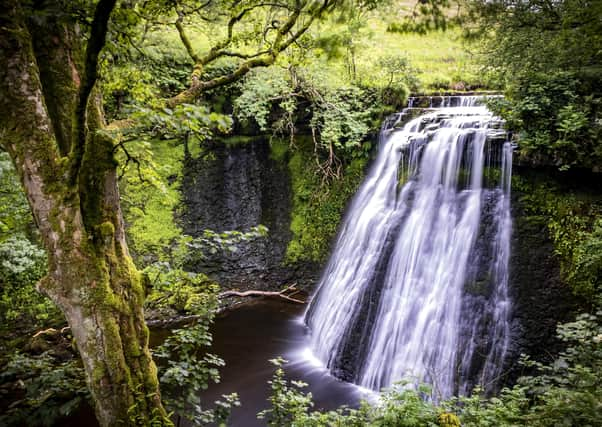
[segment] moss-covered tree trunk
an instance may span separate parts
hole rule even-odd
[[[80,26],[70,20],[69,14],[37,21],[30,19],[32,10],[22,10],[28,2],[9,0],[0,3],[0,144],[11,156],[20,175],[33,214],[49,256],[49,272],[39,286],[63,311],[71,328],[84,364],[87,380],[95,402],[97,418],[102,426],[133,425],[162,425],[170,423],[161,403],[156,371],[148,346],[148,330],[145,324],[142,309],[144,295],[140,275],[133,264],[127,248],[119,200],[113,142],[98,132],[102,127],[100,101],[95,93],[98,56],[104,42],[109,17],[116,0],[97,1],[90,33],[82,35]],[[52,11],[60,10],[61,2],[37,2]]]

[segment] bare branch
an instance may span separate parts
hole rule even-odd
[[[140,160],[136,157],[131,155],[124,144],[132,140],[122,140],[113,147],[113,152],[116,152],[118,148],[122,150],[126,157],[126,163],[124,164],[118,177],[119,180],[121,180],[125,174],[128,166],[130,162],[135,163],[139,180],[143,183],[148,182],[143,176],[141,169],[141,164]]]
[[[275,297],[284,299],[288,301],[300,304],[304,304],[307,302],[299,299],[293,298],[291,297],[298,292],[296,289],[296,284],[292,284],[286,288],[281,291],[263,291],[251,290],[242,292],[236,291],[226,291],[219,294],[218,297],[221,298],[234,297],[232,296],[241,297],[258,296],[265,297]],[[286,294],[290,291],[295,291],[291,294]]]

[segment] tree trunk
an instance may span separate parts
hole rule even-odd
[[[61,308],[71,328],[86,371],[88,384],[93,396],[98,420],[101,426],[132,425],[151,425],[151,420],[165,424],[166,415],[161,405],[156,370],[148,348],[149,333],[144,321],[142,306],[144,297],[140,277],[124,247],[119,244],[113,224],[109,222],[100,225],[104,241],[97,244],[86,242],[87,237],[76,209],[65,208],[58,219],[60,224],[65,224],[64,230],[58,233],[62,249],[57,256],[49,252],[50,270],[48,275],[41,284],[40,290],[46,294]]]
[[[82,61],[82,38],[77,26],[56,20],[37,30],[20,1],[14,0],[0,3],[0,145],[11,155],[19,174],[48,255],[48,275],[39,283],[39,290],[49,296],[62,310],[71,328],[84,365],[88,385],[94,399],[97,418],[101,426],[133,425],[148,426],[171,425],[161,402],[156,370],[148,346],[148,332],[142,311],[144,296],[140,273],[136,269],[128,252],[120,206],[112,141],[96,131],[103,127],[99,98],[93,91],[96,64],[90,54],[96,22],[106,25],[112,6],[103,11],[103,0],[98,2],[87,50],[87,59]]]

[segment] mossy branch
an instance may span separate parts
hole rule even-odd
[[[96,7],[92,24],[90,36],[86,47],[85,62],[85,67],[79,91],[78,103],[75,111],[74,132],[74,138],[71,153],[71,162],[70,181],[73,185],[77,179],[81,166],[87,138],[86,119],[89,99],[98,77],[98,61],[100,53],[106,42],[106,38],[110,16],[116,4],[116,0],[100,0]]]
[[[57,181],[58,159],[59,155],[55,139],[51,132],[52,125],[45,102],[39,70],[34,52],[31,34],[26,24],[26,16],[19,1],[5,2],[0,13],[0,146],[8,152],[13,160],[23,183],[38,186],[42,184],[52,184]],[[46,195],[35,193],[41,198]],[[31,182],[25,183],[26,178]],[[36,221],[41,219],[36,217]]]
[[[291,13],[287,20],[280,26],[276,28],[276,37],[269,48],[250,54],[245,54],[226,50],[232,40],[234,25],[238,22],[250,11],[265,4],[259,4],[252,8],[245,9],[229,21],[227,38],[211,49],[208,54],[195,60],[195,65],[191,80],[191,86],[177,95],[167,100],[167,105],[172,108],[183,103],[191,103],[205,91],[232,83],[243,77],[253,68],[271,66],[276,60],[278,55],[299,39],[310,27],[313,22],[325,14],[335,4],[337,0],[323,0],[318,7],[307,10],[303,9],[306,5],[300,1],[296,1]],[[245,60],[231,73],[206,81],[199,80],[204,66],[222,56],[238,57]],[[182,40],[190,54],[192,47],[183,30],[178,29]],[[292,31],[293,27],[297,24],[304,11],[310,16],[296,31]]]
[[[200,62],[200,58],[196,53],[185,31],[183,23],[184,14],[181,12],[178,13],[178,18],[175,23],[176,28],[178,32],[180,39],[186,50],[188,54],[194,62],[195,64]]]

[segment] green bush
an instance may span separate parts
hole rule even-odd
[[[85,401],[91,398],[85,382],[84,370],[79,359],[74,359],[64,362],[56,359],[47,352],[39,356],[31,356],[17,352],[13,354],[8,362],[3,366],[0,375],[0,385],[11,383],[22,391],[20,395],[0,417],[0,424],[7,426],[52,426],[60,418],[71,414]]]
[[[477,388],[469,396],[457,397],[439,403],[425,398],[430,395],[430,389],[424,385],[416,389],[397,387],[383,393],[375,404],[362,403],[358,409],[341,408],[329,412],[311,411],[314,406],[311,393],[302,392],[306,384],[287,380],[282,367],[285,361],[279,358],[273,361],[277,366],[271,385],[270,408],[257,415],[267,420],[269,425],[298,427],[337,426],[421,427],[426,426],[455,427],[500,427],[523,426],[540,427],[563,426],[597,426],[602,424],[602,311],[594,315],[585,314],[578,316],[577,321],[558,326],[558,337],[566,343],[567,347],[552,364],[546,365],[523,358],[522,363],[538,370],[540,374],[521,378],[515,387],[503,389],[498,396],[488,398],[481,395],[481,389]]]
[[[21,330],[32,330],[48,321],[62,319],[58,308],[46,297],[40,294],[36,289],[36,284],[46,273],[46,253],[22,235],[14,235],[0,244],[0,323],[7,332],[12,329]]]
[[[578,74],[566,72],[527,74],[519,78],[510,86],[507,99],[498,101],[492,105],[507,121],[507,127],[516,132],[520,155],[535,163],[556,165],[562,171],[574,167],[597,169],[602,168],[602,123],[599,116],[602,99],[599,93],[591,91],[589,82],[584,81]]]

